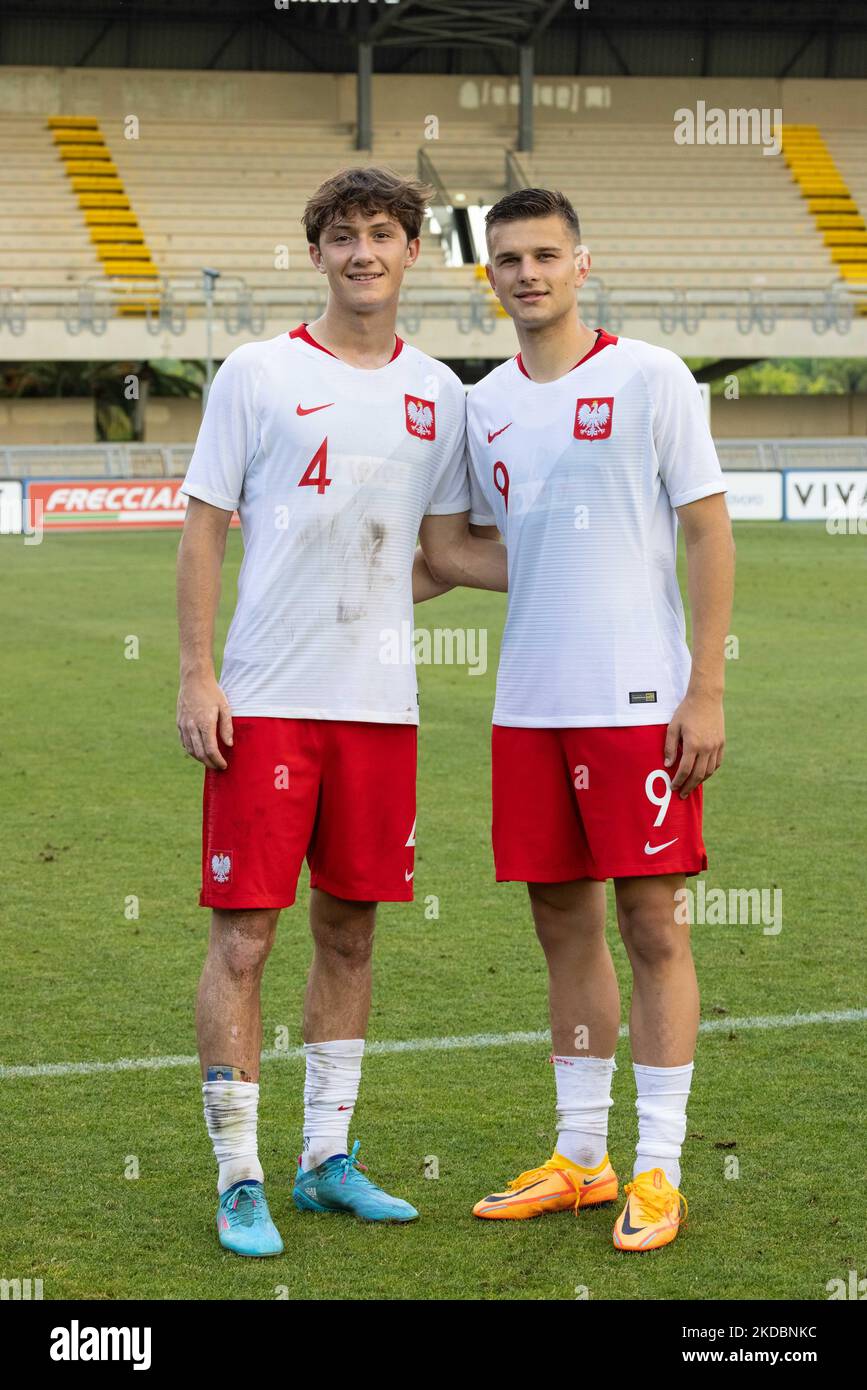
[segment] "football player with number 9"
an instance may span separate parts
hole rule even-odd
[[[554,1156],[476,1204],[475,1213],[486,1220],[519,1219],[616,1200],[619,1184],[607,1152],[607,1125],[620,1016],[618,985],[605,937],[605,881],[613,878],[619,925],[633,971],[630,1041],[638,1094],[639,1138],[625,1205],[613,1228],[615,1247],[646,1251],[674,1240],[687,1207],[678,1185],[699,1012],[698,990],[687,924],[678,910],[686,877],[707,867],[702,834],[702,785],[722,761],[724,644],[731,611],[734,550],[722,476],[697,384],[681,359],[669,350],[584,325],[576,299],[591,267],[574,208],[562,193],[530,188],[504,196],[486,215],[490,284],[515,326],[521,350],[471,389],[467,400],[473,523],[502,534],[508,551],[508,604],[493,719],[493,839],[497,879],[526,881],[537,934],[547,959],[559,1135]],[[676,567],[677,521],[684,532],[693,630],[692,657],[687,647]]]

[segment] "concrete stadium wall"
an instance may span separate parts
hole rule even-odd
[[[866,436],[867,432],[867,394],[853,395],[751,396],[735,400],[713,397],[711,403],[711,424],[713,434],[719,438],[804,438]]]
[[[145,407],[145,443],[174,443],[195,442],[202,418],[201,401],[194,398],[162,397],[150,395]]]
[[[96,441],[95,402],[91,397],[80,398],[14,399],[0,399],[0,444],[69,444],[90,443]]]
[[[777,438],[860,437],[867,435],[867,395],[820,395],[791,397],[743,397],[735,402],[714,396],[711,405],[712,432],[718,438]],[[95,406],[90,398],[0,400],[0,444],[76,444],[96,441]],[[194,443],[201,421],[201,405],[197,399],[150,396],[145,408],[145,443]]]
[[[78,114],[110,119],[135,114],[141,119],[282,121],[354,124],[356,78],[350,74],[270,73],[10,66],[0,69],[0,114]],[[748,78],[654,78],[570,77],[541,75],[536,77],[534,97],[538,121],[547,123],[601,122],[611,124],[627,122],[668,123],[679,106],[694,107],[697,100],[723,108],[780,107],[785,122],[867,127],[867,81]],[[432,114],[442,121],[510,121],[516,118],[519,85],[513,77],[373,75],[373,120],[386,124],[417,119],[421,140],[425,119]]]

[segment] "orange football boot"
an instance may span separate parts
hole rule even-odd
[[[625,1186],[627,1197],[626,1204],[613,1229],[613,1245],[620,1250],[643,1251],[658,1248],[673,1241],[681,1223],[687,1218],[687,1200],[670,1182],[661,1168],[656,1168],[638,1174],[633,1181]]]
[[[607,1155],[596,1169],[584,1169],[556,1151],[552,1157],[539,1167],[527,1171],[508,1183],[506,1191],[490,1194],[473,1207],[473,1214],[481,1218],[515,1220],[528,1219],[542,1215],[617,1200],[618,1180]]]

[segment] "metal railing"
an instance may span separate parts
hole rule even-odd
[[[103,477],[130,478],[180,478],[185,475],[195,443],[151,444],[145,443],[116,442],[73,445],[0,445],[0,477],[26,479],[83,479]]]
[[[772,471],[776,470],[825,468],[867,470],[867,441],[860,437],[814,437],[810,438],[776,439],[763,438],[743,439],[715,439],[715,445],[723,469]]]
[[[680,331],[693,336],[706,320],[734,322],[740,334],[772,334],[780,322],[806,321],[817,335],[850,333],[857,308],[867,308],[867,295],[836,281],[818,289],[797,288],[689,289],[675,287],[642,289],[616,288],[592,274],[581,291],[581,312],[617,334],[635,320],[655,322],[665,336]],[[205,311],[200,275],[155,281],[149,288],[123,291],[97,276],[75,287],[18,288],[0,284],[0,332],[21,336],[32,322],[52,320],[61,322],[69,334],[102,336],[122,305],[137,303],[144,307],[139,320],[149,334],[183,336],[190,322],[204,319]],[[213,301],[213,320],[232,335],[260,336],[272,317],[316,318],[324,311],[326,298],[320,288],[253,289],[239,276],[222,276]],[[428,320],[454,319],[462,334],[481,328],[494,331],[499,306],[484,282],[472,280],[472,267],[456,264],[446,272],[467,277],[452,286],[406,287],[401,296],[400,311],[407,329]],[[456,234],[452,218],[449,232],[442,223],[439,228],[452,247]]]
[[[20,291],[0,285],[0,331],[20,337],[31,323],[59,320],[73,337],[88,332],[97,337],[104,335],[109,322],[118,318],[118,302],[110,285],[104,284],[65,291],[50,289]],[[255,290],[248,287],[226,295],[221,287],[214,295],[213,320],[231,335],[261,336],[270,318],[282,316],[293,321],[320,317],[327,301],[318,286],[312,290]],[[487,288],[473,280],[470,267],[466,283],[448,287],[406,288],[401,295],[398,321],[410,331],[426,319],[453,319],[463,334],[481,328],[484,332],[492,317]],[[182,281],[160,282],[133,297],[144,308],[137,320],[152,337],[169,334],[181,338],[192,321],[203,321],[206,313],[201,289],[193,290]]]
[[[419,179],[430,184],[434,191],[434,196],[429,211],[429,219],[432,226],[432,234],[436,235],[443,253],[446,266],[462,263],[460,255],[456,250],[457,236],[453,201],[442,179],[436,166],[425,149],[421,146],[417,152],[417,174]]]
[[[25,479],[42,478],[65,479],[107,477],[130,478],[182,478],[185,474],[195,445],[190,443],[118,443],[70,445],[0,445],[0,477]],[[723,469],[768,471],[801,468],[867,469],[867,441],[859,437],[822,437],[795,439],[753,438],[747,439],[716,439],[716,447]]]

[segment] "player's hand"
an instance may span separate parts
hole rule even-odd
[[[205,677],[188,677],[182,680],[177,703],[177,724],[182,744],[188,753],[207,767],[217,770],[225,770],[228,765],[220,751],[217,740],[217,727],[225,744],[231,746],[233,741],[232,719],[228,700],[213,675]]]
[[[672,781],[672,791],[685,798],[701,783],[709,778],[722,763],[725,740],[722,698],[688,694],[677,708],[668,727],[665,744],[665,767],[671,767],[677,758],[678,747],[682,744],[682,754],[678,770]]]

